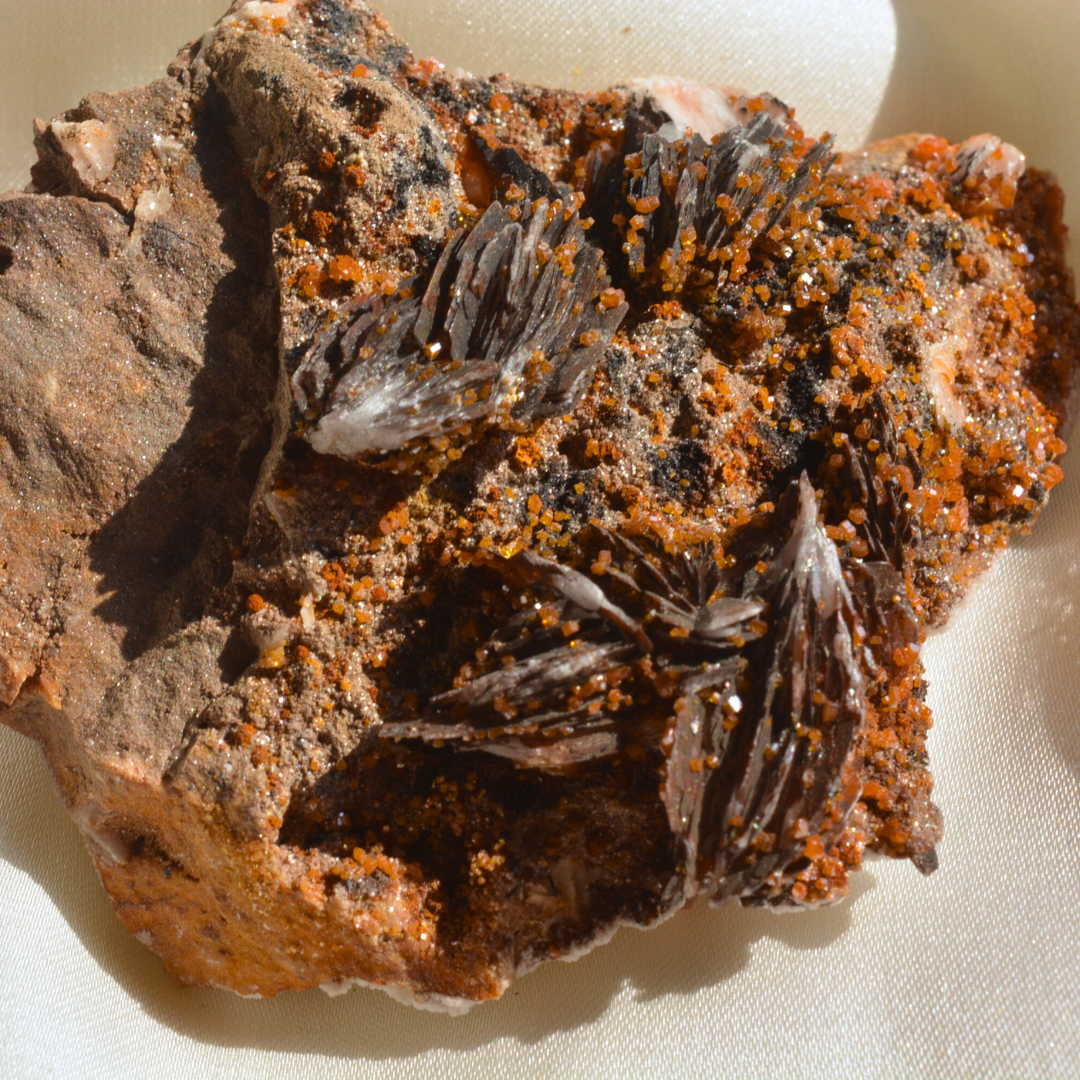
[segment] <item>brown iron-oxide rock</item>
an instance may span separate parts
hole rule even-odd
[[[514,974],[597,943],[625,922],[645,927],[693,899],[807,907],[841,898],[867,847],[933,870],[942,822],[932,803],[920,645],[1013,532],[1028,528],[1061,475],[1059,429],[1073,390],[1080,322],[1062,252],[1061,191],[991,135],[960,144],[914,135],[842,157],[806,136],[776,99],[716,95],[695,111],[663,81],[584,96],[460,74],[414,59],[376,12],[358,0],[240,3],[154,85],[91,98],[36,133],[35,193],[0,196],[0,719],[41,743],[121,919],[183,980],[251,994],[370,983],[423,1006],[454,1009],[501,994]],[[681,131],[683,115],[711,117],[718,130]]]

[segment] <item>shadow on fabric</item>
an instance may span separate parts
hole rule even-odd
[[[1066,220],[1074,230],[1080,227],[1080,141],[1069,136],[1064,118],[1077,115],[1080,105],[1080,79],[1061,77],[1075,68],[1075,43],[1080,32],[1080,6],[1073,0],[1047,0],[1033,5],[1008,0],[893,0],[897,31],[897,48],[888,87],[870,134],[871,141],[916,131],[942,135],[955,141],[990,131],[1023,150],[1030,166],[1052,170],[1066,191],[1074,193],[1066,207]],[[1031,109],[1032,101],[1044,102],[1044,108]]]

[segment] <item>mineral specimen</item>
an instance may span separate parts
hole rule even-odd
[[[934,868],[942,821],[931,800],[920,645],[1014,532],[1028,529],[1057,480],[1080,332],[1063,246],[1061,191],[1014,149],[985,134],[960,145],[917,134],[837,157],[829,140],[808,139],[783,103],[663,79],[586,96],[450,72],[413,56],[361,0],[242,3],[178,58],[165,79],[132,93],[93,96],[37,133],[36,192],[0,197],[0,536],[0,718],[41,743],[121,918],[181,979],[251,994],[370,983],[421,1005],[454,1009],[500,994],[515,974],[597,943],[625,922],[645,927],[694,899],[808,907],[841,898],[868,849]]]

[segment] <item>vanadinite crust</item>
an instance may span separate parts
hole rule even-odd
[[[289,988],[374,984],[420,1004],[451,1009],[500,995],[513,975],[606,938],[621,923],[648,925],[693,899],[807,907],[841,898],[868,848],[934,870],[942,818],[932,802],[920,645],[1014,533],[1028,529],[1057,480],[1080,329],[1064,259],[1061,191],[991,135],[960,144],[914,135],[845,155],[804,135],[784,104],[660,80],[592,95],[562,93],[418,64],[377,13],[357,0],[240,4],[149,88],[93,97],[39,131],[34,193],[0,197],[0,719],[40,741],[121,918],[183,980],[265,995]]]

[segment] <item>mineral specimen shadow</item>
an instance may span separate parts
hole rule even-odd
[[[232,573],[233,548],[242,542],[248,519],[250,498],[271,438],[271,404],[277,381],[277,295],[271,269],[270,228],[266,205],[254,195],[231,148],[224,123],[197,124],[195,151],[201,181],[217,207],[223,272],[214,285],[202,319],[204,362],[191,378],[186,401],[176,402],[186,415],[182,431],[123,506],[90,541],[91,567],[102,574],[100,590],[106,597],[94,611],[100,618],[124,626],[123,655],[129,662],[174,632],[207,614]],[[148,274],[163,266],[183,275],[199,256],[198,237],[184,236],[165,222],[151,224],[141,241]],[[252,659],[235,635],[233,648],[221,660],[227,678]],[[144,340],[135,339],[151,369],[169,360]],[[208,113],[228,107],[219,100]],[[118,417],[118,436],[122,437],[123,423]]]

